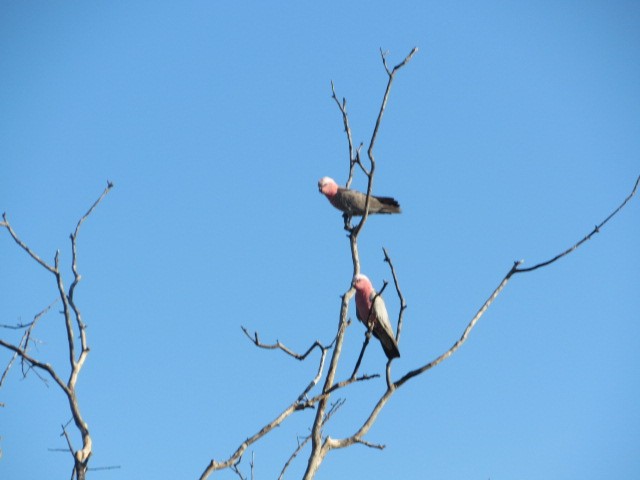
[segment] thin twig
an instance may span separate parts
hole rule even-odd
[[[373,326],[372,324],[365,333],[365,338],[358,358],[351,376],[351,378],[355,378],[359,369],[362,360],[366,349],[370,340],[372,332]]]
[[[71,455],[75,455],[75,453],[69,436],[67,430],[66,432],[66,427],[65,425],[61,425],[62,431],[62,436],[64,436],[67,442],[68,447],[70,452],[73,454]]]
[[[311,389],[315,387],[321,378],[324,367],[326,356],[328,349],[326,348],[322,348],[322,352],[321,357],[319,363],[318,370],[316,375],[310,382],[303,392],[298,396],[298,402],[302,402],[306,398],[307,394],[311,391]]]
[[[85,214],[81,217],[76,226],[73,236],[77,237],[80,227],[86,220],[98,205],[104,198],[114,186],[114,183],[108,180],[107,182],[107,186],[100,196],[91,206]]]
[[[339,109],[342,115],[344,127],[348,142],[349,164],[350,165],[348,179],[346,184],[346,188],[349,188],[353,177],[353,169],[356,163],[358,157],[353,155],[353,147],[352,136],[346,106],[347,105],[346,98],[343,97],[342,102],[339,101],[336,94],[333,80],[331,83],[332,97]]]
[[[24,325],[29,326],[24,333],[20,342],[18,345],[18,348],[22,349],[26,352],[28,349],[28,344],[31,338],[31,334],[33,330],[38,322],[52,307],[57,301],[57,299],[50,304],[41,311],[35,315],[33,320],[27,324]],[[15,351],[12,357],[0,378],[0,387],[1,387],[11,368],[16,359],[19,357],[19,353]]]
[[[282,480],[285,472],[294,459],[309,441],[311,439],[311,435],[307,435],[302,442],[298,441],[298,445],[295,451],[291,455],[285,464],[277,480]],[[346,399],[341,399],[336,402],[332,404],[325,417],[323,421],[323,425],[325,425],[333,415],[345,403]]]
[[[384,257],[384,261],[389,264],[390,269],[392,274],[396,291],[400,301],[400,309],[398,317],[397,327],[396,334],[396,340],[398,344],[400,341],[400,337],[402,328],[403,320],[403,316],[404,312],[407,307],[404,297],[400,289],[395,269],[387,250],[383,246]]]
[[[396,389],[412,378],[434,367],[444,360],[452,355],[467,339],[468,335],[480,318],[506,285],[512,276],[516,274],[530,272],[549,265],[572,252],[589,239],[596,233],[625,206],[636,193],[640,180],[640,175],[635,183],[632,191],[616,209],[610,214],[589,234],[570,248],[548,260],[528,268],[519,268],[523,261],[517,261],[509,271],[495,290],[468,324],[460,338],[452,347],[434,360],[417,369],[410,371],[393,384]]]
[[[355,163],[360,167],[364,174],[368,176],[370,173],[366,168],[362,162],[361,159],[360,152],[362,148],[365,145],[361,142],[356,152]],[[352,178],[351,176],[350,179]]]
[[[293,351],[277,340],[275,344],[265,344],[260,342],[257,331],[252,336],[246,327],[241,326],[241,328],[249,340],[258,347],[264,349],[279,349],[294,358],[301,361],[305,359],[316,347],[322,350],[330,347],[331,346],[324,347],[317,339],[303,354],[299,354]]]
[[[6,213],[3,213],[3,221],[0,225],[5,227],[8,231],[10,235],[17,244],[28,254],[37,262],[44,268],[50,272],[55,274],[56,270],[51,266],[45,262],[23,242],[17,235],[11,226],[7,218]]]
[[[395,66],[392,71],[389,71],[386,62],[386,53],[380,50],[383,64],[388,75],[388,82],[383,99],[382,103],[376,122],[369,145],[368,153],[370,158],[375,143],[383,115],[385,110],[393,80],[397,71],[408,63],[418,51],[418,47],[414,47],[410,53],[404,58],[404,60]]]
[[[355,438],[355,443],[361,444],[371,448],[382,450],[386,447],[384,444],[375,444],[359,438]]]
[[[360,221],[354,228],[352,234],[357,237],[368,217],[369,211],[370,198],[372,193],[373,181],[376,164],[373,152],[383,115],[385,111],[394,77],[398,70],[408,63],[418,51],[416,46],[405,58],[405,59],[394,67],[390,72],[386,64],[386,54],[381,51],[383,63],[388,75],[388,82],[379,111],[369,144],[367,152],[370,163],[369,173],[367,174],[368,182],[366,198],[365,203],[364,212]]]
[[[26,323],[19,323],[14,325],[6,324],[0,324],[0,328],[15,330],[23,329],[28,327],[34,322],[30,322]]]
[[[374,376],[364,376],[351,380],[344,381],[325,389],[324,392],[309,399],[305,399],[307,394],[318,382],[321,378],[327,351],[336,343],[336,349],[340,349],[340,335],[338,335],[331,345],[324,347],[318,342],[316,342],[322,353],[317,374],[310,383],[292,404],[285,409],[272,421],[266,425],[259,431],[244,441],[228,459],[220,461],[211,460],[201,475],[200,479],[204,480],[210,476],[214,471],[230,468],[240,460],[248,447],[262,438],[279,425],[294,412],[313,407],[317,403],[325,401],[333,391],[344,387],[356,382],[367,380]],[[252,342],[261,348],[276,349],[282,349],[278,342],[273,345],[265,345],[260,342],[256,334],[252,337],[244,327],[241,328]],[[282,350],[296,358],[304,356],[290,351]],[[305,355],[306,356],[315,347],[315,343]]]
[[[298,442],[298,446],[291,455],[283,467],[279,476],[277,480],[282,480],[287,469],[299,453],[309,441],[311,439],[311,435],[307,435],[302,442]]]
[[[246,480],[246,477],[243,476],[238,467],[242,459],[242,457],[241,457],[231,466],[231,470],[235,472],[241,480]]]
[[[312,399],[304,403],[306,404],[300,404],[297,399],[284,410],[273,420],[252,436],[245,440],[228,459],[221,461],[211,460],[201,475],[199,480],[205,480],[215,471],[229,468],[238,462],[248,447],[263,437],[279,425],[294,412],[312,406]]]
[[[23,359],[33,366],[47,372],[51,377],[60,387],[66,394],[68,391],[67,387],[63,380],[59,377],[53,368],[48,364],[43,363],[30,356],[29,354],[22,349],[10,343],[0,339],[0,345],[16,353]]]
[[[74,296],[75,290],[82,278],[77,269],[77,239],[79,232],[81,226],[114,186],[112,182],[108,180],[107,186],[100,196],[91,206],[85,214],[81,217],[76,226],[74,233],[70,235],[72,254],[72,260],[71,265],[74,279],[70,286],[68,297],[69,303],[74,313],[76,321],[80,334],[82,351],[78,363],[81,365],[88,351],[85,330],[85,326],[82,320],[81,312],[76,305]]]
[[[209,464],[205,469],[200,478],[202,480],[206,479],[215,471],[230,468],[240,460],[248,447],[262,438],[279,425],[294,412],[313,407],[316,403],[320,402],[329,396],[330,392],[326,392],[309,399],[304,399],[311,388],[317,384],[321,377],[325,358],[328,348],[321,347],[322,353],[317,375],[293,403],[281,412],[281,414],[255,434],[244,441],[228,459],[221,461],[211,460]],[[336,385],[335,389],[341,388],[355,382],[364,380],[364,378],[359,378],[352,381],[345,382],[341,385]]]
[[[640,175],[637,179],[631,192],[620,205],[599,224],[595,226],[593,230],[581,240],[563,252],[548,260],[527,268],[518,268],[515,273],[524,273],[544,267],[554,262],[567,255],[575,250],[597,233],[599,233],[600,229],[622,209],[631,199],[636,193],[640,180]]]
[[[468,324],[461,336],[452,346],[452,347],[434,360],[421,367],[411,371],[394,383],[394,387],[398,388],[412,378],[436,366],[444,360],[450,357],[467,339],[469,334],[476,324],[500,293],[517,270],[522,261],[516,261],[512,267],[502,280],[496,289],[492,293]]]
[[[372,379],[378,378],[381,376],[378,374],[365,374],[354,378],[352,377],[336,383],[326,390],[325,395],[352,384],[353,383],[371,380]]]
[[[119,465],[112,465],[114,466],[95,467],[87,468],[87,471],[99,471],[110,470],[121,469],[121,466]]]

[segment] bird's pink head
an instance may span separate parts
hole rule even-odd
[[[371,282],[368,277],[362,274],[357,274],[353,280],[353,285],[358,293],[363,293],[367,296],[372,290],[373,292],[373,287]]]
[[[318,182],[318,186],[319,192],[323,194],[329,198],[333,197],[338,191],[338,186],[336,182],[332,178],[328,177],[322,177]]]

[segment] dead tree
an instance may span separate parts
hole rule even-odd
[[[336,376],[348,323],[349,303],[355,292],[353,285],[341,296],[341,305],[337,328],[330,343],[326,344],[316,341],[302,354],[297,353],[278,341],[274,344],[262,343],[257,332],[251,333],[247,328],[241,327],[245,334],[257,347],[282,351],[295,359],[303,361],[316,349],[319,354],[318,366],[316,375],[294,400],[276,417],[251,436],[245,439],[230,456],[222,460],[210,460],[199,479],[204,480],[215,471],[230,468],[241,478],[245,478],[239,470],[239,464],[248,448],[281,424],[295,412],[314,407],[316,412],[309,436],[303,438],[284,465],[279,478],[283,478],[288,467],[307,445],[311,444],[304,479],[309,480],[313,478],[325,457],[331,450],[345,448],[357,444],[382,450],[385,446],[367,440],[366,436],[392,395],[406,383],[436,366],[456,352],[467,339],[473,328],[509,282],[515,275],[527,273],[548,266],[574,251],[601,230],[604,225],[623,208],[636,193],[640,180],[639,176],[631,192],[617,208],[582,239],[554,257],[527,268],[522,267],[523,260],[515,261],[504,277],[471,319],[460,336],[446,352],[394,378],[392,374],[392,359],[387,362],[385,371],[386,389],[374,403],[364,422],[353,427],[352,434],[343,438],[334,438],[327,434],[325,428],[328,422],[344,403],[344,399],[333,401],[332,396],[344,387],[381,376],[377,374],[358,376],[358,369],[371,332],[367,333],[358,361],[350,377],[338,380]],[[349,167],[346,188],[350,186],[356,172],[361,171],[367,179],[367,188],[364,214],[356,225],[351,224],[352,218],[344,216],[344,227],[347,232],[351,254],[353,277],[360,272],[358,241],[368,218],[370,198],[372,194],[376,165],[374,147],[393,81],[397,72],[409,62],[418,51],[415,47],[400,63],[390,69],[387,63],[387,54],[381,51],[382,61],[388,80],[371,138],[367,148],[368,162],[361,159],[362,145],[354,147],[345,98],[339,101],[332,82],[332,97],[341,112],[348,145]],[[399,284],[398,276],[387,250],[383,246],[384,261],[388,263],[400,304],[396,328],[396,341],[400,342],[404,312],[407,306]],[[326,358],[329,357],[328,369],[325,374]],[[319,391],[314,390],[319,384],[323,385]],[[386,281],[381,291],[387,286]]]
[[[109,182],[100,196],[80,219],[70,237],[71,243],[71,267],[73,278],[68,289],[65,286],[60,266],[60,250],[56,251],[53,265],[46,262],[21,240],[11,225],[5,212],[0,226],[5,228],[15,243],[45,270],[53,275],[59,299],[54,302],[61,302],[68,349],[69,373],[65,382],[60,368],[38,360],[28,349],[33,341],[33,332],[40,319],[52,308],[51,304],[35,316],[32,322],[15,325],[3,325],[3,327],[18,330],[25,330],[17,345],[0,338],[0,345],[14,353],[0,379],[0,387],[17,359],[21,363],[23,377],[32,371],[45,382],[48,376],[56,384],[67,399],[72,419],[61,425],[63,435],[73,459],[72,479],[81,480],[85,479],[89,461],[92,453],[92,441],[88,425],[82,415],[76,392],[76,382],[90,350],[87,339],[86,326],[75,298],[75,290],[81,280],[77,265],[77,239],[80,228],[84,222],[113,187],[113,183]],[[68,428],[70,424],[74,426],[81,438],[82,447],[75,449]]]

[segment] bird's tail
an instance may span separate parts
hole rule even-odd
[[[384,330],[380,331],[374,330],[374,334],[379,340],[387,358],[390,360],[394,358],[399,358],[400,354],[398,345],[394,337]]]
[[[400,205],[399,205],[398,201],[391,197],[374,197],[381,203],[381,207],[378,213],[389,213],[387,214],[401,213]]]

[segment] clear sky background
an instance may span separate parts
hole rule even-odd
[[[117,470],[91,473],[90,479],[196,479],[211,458],[225,458],[297,396],[316,371],[317,354],[303,363],[253,347],[241,333],[240,324],[302,352],[316,339],[329,343],[337,327],[340,297],[351,281],[351,261],[341,217],[317,191],[316,181],[325,174],[346,182],[348,155],[340,114],[330,97],[330,80],[347,100],[355,142],[368,142],[386,82],[378,48],[389,50],[389,64],[396,64],[416,45],[420,53],[397,75],[376,147],[376,194],[396,196],[403,208],[402,216],[370,218],[360,238],[362,269],[378,287],[391,278],[380,248],[386,246],[395,264],[408,306],[394,378],[446,351],[516,259],[533,266],[577,242],[626,197],[640,171],[640,3],[623,1],[455,2],[100,2],[4,2],[0,8],[0,206],[20,236],[48,262],[60,248],[63,263],[70,260],[68,233],[111,179],[116,186],[86,223],[79,237],[79,268],[84,277],[76,296],[87,323],[91,351],[78,385],[79,401],[95,442],[91,467],[122,466]],[[571,255],[546,269],[514,278],[455,356],[397,391],[366,439],[388,445],[383,452],[360,446],[329,453],[316,478],[543,479],[639,478],[640,470],[640,198],[635,198],[600,234]],[[71,463],[68,454],[47,450],[66,446],[59,427],[70,418],[63,396],[33,376],[23,380],[17,367],[0,392],[0,479],[69,478]],[[54,279],[0,232],[0,324],[26,321],[56,298]],[[313,411],[301,412],[247,452],[243,468],[254,451],[256,478],[274,478],[311,424]],[[347,401],[325,432],[336,437],[353,434],[385,387],[382,379],[342,391]],[[66,372],[62,318],[54,310],[41,322],[35,354]],[[356,322],[349,327],[340,376],[351,373],[365,330]],[[371,345],[362,367],[366,373],[382,372],[385,359],[380,347]],[[398,299],[389,288],[384,295],[392,317],[397,317]],[[306,463],[304,455],[290,468],[288,478],[300,478]],[[18,341],[20,334],[1,329],[2,338]],[[238,478],[228,471],[215,478]],[[0,351],[2,367],[10,356]],[[361,175],[353,186],[366,186]]]

